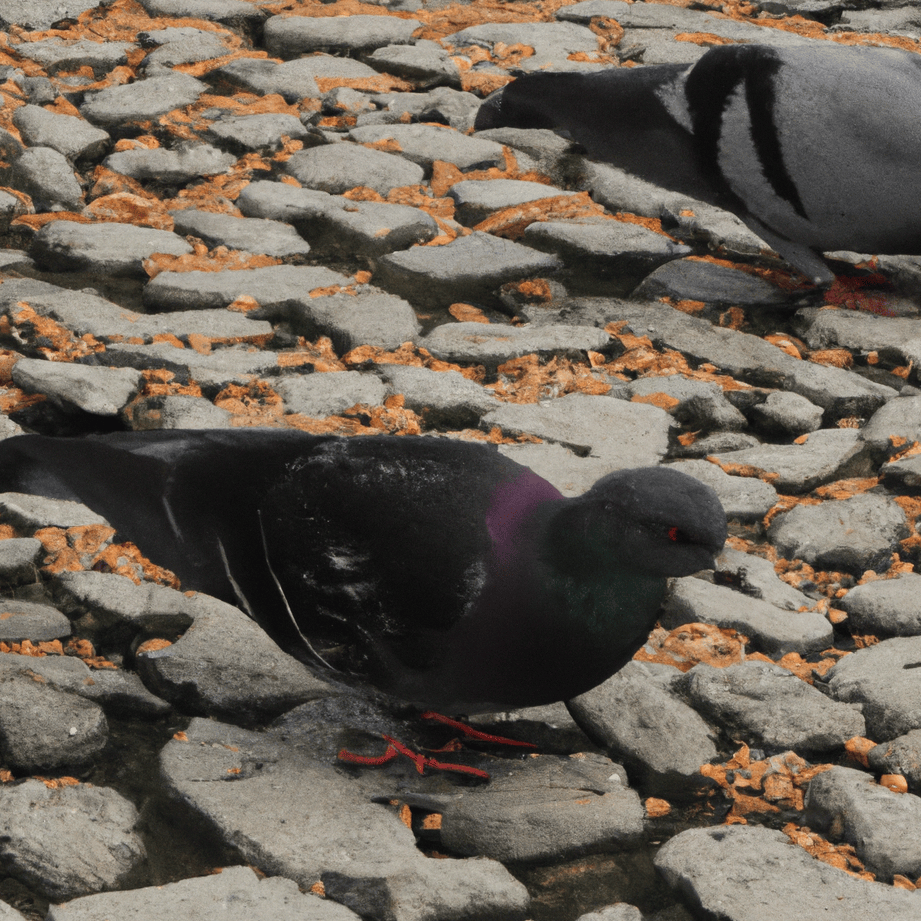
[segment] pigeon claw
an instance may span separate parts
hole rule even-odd
[[[380,766],[387,763],[400,755],[408,757],[414,764],[419,774],[423,775],[427,769],[456,772],[486,780],[490,779],[489,774],[482,770],[469,766],[442,762],[434,758],[417,753],[390,736],[382,736],[388,743],[388,747],[384,754],[379,756],[361,756],[344,749],[340,750],[338,757],[341,761],[368,766]]]
[[[470,739],[502,745],[536,749],[537,745],[531,743],[491,734],[480,731],[460,721],[445,716],[433,711],[427,711],[421,714],[421,719],[436,721],[460,731],[463,735]]]

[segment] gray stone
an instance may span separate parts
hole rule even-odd
[[[897,793],[875,783],[872,776],[862,771],[844,767],[835,766],[810,780],[805,800],[805,820],[810,827],[827,834],[835,841],[853,845],[857,855],[869,871],[886,880],[891,880],[896,873],[915,878],[921,871],[921,799],[909,793]]]
[[[644,921],[645,917],[636,906],[620,902],[597,911],[588,913],[579,916],[575,921]],[[656,921],[671,921],[666,917],[659,920],[657,916]]]
[[[921,11],[910,5],[896,5],[895,9],[844,9],[839,20],[840,24],[853,30],[865,32],[886,32],[892,34],[906,35],[916,38],[921,37]]]
[[[783,609],[767,602],[700,579],[687,577],[672,580],[670,591],[664,602],[659,622],[668,630],[692,623],[703,623],[739,631],[750,639],[755,649],[775,658],[779,658],[789,652],[800,652],[804,657],[830,647],[833,640],[833,627],[820,612]]]
[[[450,162],[462,170],[485,169],[504,166],[505,160],[501,145],[481,138],[470,137],[450,128],[434,125],[404,124],[381,126],[369,125],[352,129],[349,133],[351,139],[360,144],[391,142],[404,158],[423,167],[429,172],[435,160]]]
[[[487,859],[433,860],[421,854],[412,831],[400,822],[396,810],[369,801],[344,774],[314,760],[289,732],[255,733],[196,718],[186,730],[187,741],[171,740],[161,752],[161,771],[168,789],[207,821],[217,834],[239,852],[243,860],[267,872],[293,879],[305,890],[321,879],[328,897],[375,921],[415,921],[443,917],[469,921],[489,915],[520,921],[526,916],[528,893],[499,863]]]
[[[918,917],[919,895],[881,883],[860,880],[816,859],[781,832],[754,825],[733,825],[683,831],[664,845],[653,860],[669,887],[683,892],[705,911],[731,921],[753,921],[764,917],[768,905],[772,921],[800,921],[804,918],[826,917],[838,921],[912,921]]]
[[[22,42],[15,46],[17,53],[40,64],[49,74],[77,69],[84,66],[91,66],[96,76],[102,76],[116,67],[127,63],[126,53],[138,47],[132,43],[113,41],[94,41],[86,39],[70,41],[56,37],[32,42]],[[55,1],[57,11],[61,12],[69,3],[58,0],[45,0],[45,5],[50,8]],[[36,14],[44,0],[29,0],[28,4]],[[10,21],[4,6],[9,6],[10,0],[0,6],[0,16]],[[48,28],[49,23],[43,26],[32,26],[41,29]],[[70,3],[69,5],[84,5],[77,3]]]
[[[795,327],[810,347],[818,349],[839,347],[866,352],[877,350],[889,352],[901,362],[918,362],[921,358],[921,319],[892,316],[878,316],[862,311],[835,309],[806,308],[799,311],[795,318]]]
[[[128,885],[146,857],[144,845],[133,829],[139,818],[136,809],[129,801],[111,789],[84,784],[51,789],[39,780],[28,780],[21,784],[0,786],[0,831],[5,871],[53,901],[63,901],[103,890]]]
[[[15,584],[22,582],[34,582],[37,578],[37,570],[38,562],[44,552],[41,542],[33,538],[9,538],[0,542],[0,583]]]
[[[0,599],[0,641],[8,642],[20,642],[24,640],[30,640],[34,642],[44,642],[69,636],[72,630],[70,620],[57,609],[48,605],[10,599]]]
[[[243,188],[236,201],[236,205],[245,216],[277,220],[308,226],[331,211],[339,210],[342,203],[348,201],[353,205],[359,203],[318,190],[301,188],[286,183],[262,180],[251,182]]]
[[[557,270],[561,264],[556,257],[541,253],[517,243],[480,232],[474,232],[441,246],[418,247],[384,256],[377,261],[376,283],[406,298],[415,304],[442,308],[463,299],[488,300],[495,289],[508,282]]]
[[[0,493],[0,514],[6,522],[12,524],[15,528],[30,531],[46,527],[66,528],[100,524],[107,525],[106,520],[79,502],[48,498],[13,492]]]
[[[97,704],[48,685],[30,674],[33,657],[14,656],[13,659],[29,659],[28,663],[14,662],[4,655],[0,672],[0,756],[9,769],[26,774],[67,768],[78,769],[88,767],[107,745],[108,727],[103,711]]]
[[[890,488],[914,490],[921,487],[921,455],[913,455],[883,464],[879,471],[883,484]]]
[[[751,411],[751,415],[760,428],[772,434],[778,434],[782,436],[795,437],[817,430],[821,427],[823,410],[799,394],[780,391],[771,392],[764,402],[753,407]]]
[[[572,23],[537,22],[499,23],[485,22],[445,36],[442,43],[456,53],[469,46],[478,46],[491,51],[500,43],[508,45],[524,44],[534,49],[534,54],[520,59],[515,65],[527,72],[546,69],[563,70],[593,70],[593,65],[570,61],[570,55],[579,53],[596,54],[598,50],[598,37],[586,27]]]
[[[302,233],[314,246],[323,251],[334,251],[347,256],[370,259],[427,242],[437,236],[440,231],[437,223],[430,215],[420,209],[402,205],[377,202],[353,202],[346,198],[330,197],[329,207],[323,215],[306,227],[300,227]]]
[[[439,325],[419,343],[436,357],[447,361],[483,363],[493,367],[513,358],[528,354],[574,354],[605,347],[609,341],[606,332],[591,327],[557,326],[513,326],[501,324],[485,324],[471,321]]]
[[[443,812],[440,839],[452,852],[470,856],[484,856],[505,862],[535,861],[628,847],[637,843],[643,836],[643,807],[636,792],[625,786],[611,761],[599,755],[586,755],[580,761],[543,755],[517,764],[495,776],[486,788],[451,798]]]
[[[302,150],[292,155],[285,165],[286,171],[306,187],[335,194],[339,194],[359,186],[369,188],[381,195],[386,195],[395,188],[422,183],[424,175],[422,167],[400,156],[354,144],[341,143]]]
[[[729,584],[746,595],[763,600],[778,608],[790,611],[804,611],[814,607],[814,602],[807,596],[792,587],[778,576],[773,565],[769,560],[725,546],[718,558],[715,573],[717,584]]]
[[[611,464],[604,458],[592,456],[583,457],[561,444],[550,442],[526,443],[505,444],[499,445],[499,453],[529,468],[556,487],[564,496],[576,496],[586,492],[599,478],[612,470]]]
[[[465,180],[455,183],[448,191],[448,196],[455,201],[455,216],[458,221],[469,226],[475,225],[496,211],[551,197],[576,194],[553,186],[537,182],[507,179],[495,179],[491,180]]]
[[[304,666],[284,654],[258,626],[238,609],[207,595],[197,594],[187,599],[185,611],[194,618],[194,626],[170,646],[141,653],[137,657],[138,672],[149,690],[185,711],[241,721],[258,721],[273,717],[299,704],[329,694],[329,687],[314,677]]]
[[[726,473],[718,465],[702,460],[687,460],[674,464],[674,468],[693,477],[710,486],[717,494],[728,518],[745,522],[756,522],[761,520],[778,500],[777,491],[768,483],[758,478],[750,477],[732,476]]]
[[[402,394],[405,399],[405,406],[420,415],[427,426],[441,426],[458,429],[475,425],[484,414],[497,407],[497,401],[490,391],[456,371],[434,371],[424,368],[405,365],[378,365],[376,369],[387,385],[388,394]]]
[[[172,68],[178,65],[206,61],[221,57],[232,52],[233,48],[223,41],[220,34],[196,29],[178,29],[174,28],[142,33],[145,43],[155,43],[161,46],[148,53],[144,61],[145,70],[157,67]]]
[[[282,397],[287,411],[317,418],[334,415],[357,404],[376,406],[382,404],[386,394],[386,388],[376,376],[355,371],[347,371],[291,376],[281,379],[275,387],[276,392]]]
[[[426,41],[418,41],[412,45],[396,44],[378,48],[366,58],[368,63],[385,73],[391,74],[413,82],[421,88],[445,85],[460,87],[461,81],[460,70],[448,54],[438,43]]]
[[[179,256],[192,253],[192,248],[182,237],[168,231],[122,223],[108,223],[89,224],[63,220],[58,220],[44,225],[34,237],[30,253],[39,264],[57,271],[87,270],[103,274],[144,276],[143,261],[155,253],[162,253]]]
[[[377,71],[362,62],[350,58],[319,54],[299,58],[280,64],[261,59],[239,58],[215,72],[230,81],[260,95],[279,94],[288,102],[296,102],[306,97],[319,97],[321,93],[316,82],[316,78],[326,78],[351,80],[377,77]]]
[[[285,137],[294,140],[302,140],[308,136],[308,132],[295,116],[282,113],[260,113],[262,114],[230,116],[219,119],[212,123],[207,130],[207,134],[216,142],[228,145],[235,149],[242,149],[250,151],[272,151],[280,148]]]
[[[72,900],[64,904],[50,906],[47,921],[97,921],[101,918],[118,918],[124,921],[148,921],[153,917],[193,917],[198,921],[275,921],[280,918],[290,921],[358,921],[358,916],[345,907],[307,892],[301,892],[296,882],[280,876],[260,877],[249,867],[233,866],[219,870],[212,875],[182,880],[164,885],[119,892],[102,893]]]
[[[783,303],[789,298],[787,293],[757,276],[741,270],[694,259],[683,259],[670,262],[660,267],[647,277],[634,292],[634,296],[653,300],[666,297],[704,301],[708,303],[756,305]]]
[[[113,153],[104,160],[104,166],[113,171],[140,180],[153,180],[164,183],[183,184],[201,177],[217,175],[227,172],[236,161],[235,157],[207,144],[193,143],[183,143],[175,149],[156,148],[152,149],[140,148]]]
[[[369,345],[387,349],[396,348],[405,342],[415,339],[420,329],[416,314],[408,302],[399,297],[359,286],[355,293],[340,293],[312,298],[303,296],[258,312],[258,316],[284,320],[294,333],[313,339],[320,335],[330,336],[337,353],[343,354],[361,345]]]
[[[526,129],[503,127],[476,132],[475,137],[493,141],[509,147],[518,152],[519,166],[527,168],[527,164],[531,164],[547,175],[556,174],[558,161],[570,150],[571,142],[549,129]]]
[[[141,5],[150,16],[170,16],[202,19],[229,23],[259,21],[265,18],[265,13],[260,9],[242,0],[140,0]]]
[[[800,505],[775,517],[768,530],[769,539],[785,559],[802,559],[817,569],[844,570],[860,574],[868,570],[885,571],[891,563],[891,554],[899,549],[899,541],[908,536],[904,513],[896,503],[882,495],[867,493],[836,501],[827,501],[815,506]]]
[[[829,671],[826,678],[830,692],[838,700],[860,705],[866,718],[870,737],[878,741],[886,741],[921,727],[921,681],[919,677],[921,665],[921,636],[888,639],[845,656]]]
[[[682,677],[679,685],[692,704],[703,716],[731,733],[731,737],[770,752],[793,750],[804,755],[825,753],[842,749],[846,741],[856,735],[864,735],[867,728],[862,715],[854,708],[831,699],[780,666],[756,660],[721,668],[699,663]]]
[[[670,689],[669,682],[678,671],[670,667],[632,661],[601,685],[569,701],[567,705],[582,729],[614,759],[622,762],[646,789],[663,796],[685,796],[705,783],[699,768],[718,756],[714,732],[694,710]]]
[[[653,376],[637,379],[626,386],[624,392],[628,399],[636,399],[662,393],[677,400],[677,404],[667,410],[684,424],[698,430],[726,429],[737,430],[747,428],[746,418],[728,401],[719,385],[687,378],[680,373],[663,377]]]
[[[92,94],[80,107],[81,114],[90,121],[102,127],[113,126],[122,126],[128,123],[153,119],[170,111],[193,104],[208,89],[204,83],[186,74],[175,73],[167,75],[150,77],[130,84],[112,86]]]
[[[896,451],[917,441],[921,443],[921,396],[907,396],[888,402],[874,413],[872,417],[860,431],[860,439],[871,448],[876,458],[885,458]]]
[[[108,133],[77,117],[51,112],[37,105],[24,105],[14,111],[12,120],[29,147],[53,148],[71,161],[83,158],[97,158],[105,149],[110,140]]]
[[[116,415],[140,389],[142,382],[141,374],[126,369],[104,368],[26,358],[20,358],[13,367],[12,378],[15,384],[28,392],[42,393],[53,402],[66,409],[76,408],[95,415],[106,416]]]
[[[310,246],[290,225],[280,222],[254,218],[236,217],[231,215],[199,210],[193,208],[171,212],[176,233],[199,238],[210,248],[225,246],[230,249],[282,258],[310,253]]]
[[[413,121],[445,123],[455,130],[465,133],[472,128],[482,100],[474,94],[446,87],[442,87],[426,92],[394,92],[375,95],[370,99],[378,109],[359,113],[355,126],[403,123],[408,115]],[[403,46],[407,50],[413,50],[419,46]]]
[[[550,221],[533,223],[524,231],[523,242],[540,250],[557,253],[566,260],[571,271],[582,272],[592,269],[596,271],[629,271],[648,270],[664,262],[687,255],[692,249],[639,225],[608,219],[593,221]]]
[[[280,265],[233,271],[219,271],[161,272],[145,286],[144,304],[147,309],[173,311],[223,308],[239,298],[246,296],[254,298],[264,308],[294,299],[308,296],[312,290],[337,285],[348,285],[351,279],[323,266],[294,266]],[[0,287],[0,299],[4,291]]]
[[[607,471],[658,464],[667,449],[670,420],[664,411],[650,404],[629,403],[605,397],[574,393],[539,404],[504,404],[483,417],[481,424],[486,429],[497,424],[508,435],[530,434],[566,446],[582,455],[602,461]]]
[[[205,398],[177,394],[148,396],[134,402],[128,406],[123,414],[127,419],[131,428],[135,431],[169,429],[215,429],[232,427],[234,414],[214,405]]]
[[[364,15],[339,16],[330,17],[272,16],[266,24],[264,34],[265,45],[270,54],[289,55],[323,51],[346,54],[400,43],[411,44],[413,32],[422,26],[421,21],[387,16]]]
[[[921,575],[910,571],[892,579],[871,581],[854,587],[838,603],[848,614],[849,626],[858,633],[880,636],[912,636],[921,635]]]
[[[921,789],[921,729],[915,729],[890,741],[879,744],[868,753],[869,766],[878,773],[900,774],[906,778],[910,790],[917,794]]]
[[[715,454],[716,464],[747,467],[757,471],[761,477],[782,492],[805,493],[821,485],[841,478],[870,475],[869,457],[857,429],[824,429],[811,433],[804,443],[783,445],[767,444],[741,450]]]
[[[83,190],[73,169],[64,154],[50,147],[30,147],[14,162],[10,179],[11,187],[30,195],[36,208],[41,211],[64,210],[80,210],[83,206]]]

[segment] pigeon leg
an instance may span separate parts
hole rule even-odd
[[[346,762],[370,766],[381,766],[401,754],[409,758],[414,764],[419,774],[424,774],[426,768],[461,773],[486,780],[490,780],[488,772],[469,766],[441,762],[434,758],[415,753],[397,740],[387,735],[382,736],[388,743],[388,747],[383,755],[375,757],[369,757],[357,755],[343,748],[338,754],[338,759]]]
[[[445,716],[433,711],[426,711],[421,715],[422,719],[440,722],[463,733],[468,738],[497,744],[537,749],[535,744],[486,733],[476,729],[462,722]]]

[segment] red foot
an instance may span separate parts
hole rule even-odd
[[[344,749],[338,753],[338,758],[346,762],[370,766],[381,766],[401,754],[409,758],[414,763],[418,773],[424,774],[426,768],[437,770],[451,771],[489,780],[489,774],[479,769],[465,765],[451,764],[441,762],[434,758],[415,753],[398,741],[387,735],[382,736],[388,743],[388,747],[383,755],[375,757],[360,756]]]
[[[421,714],[422,719],[437,721],[457,730],[463,733],[466,737],[480,741],[490,742],[496,744],[537,749],[536,744],[525,742],[483,732],[458,721],[433,711],[427,711]]]
[[[824,296],[825,303],[849,309],[861,310],[888,316],[895,314],[888,305],[888,299],[885,293],[881,292],[880,287],[891,291],[891,286],[883,275],[875,273],[861,276],[838,276],[826,292]]]

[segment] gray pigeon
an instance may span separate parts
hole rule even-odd
[[[614,164],[641,178],[734,212],[747,226],[817,285],[830,283],[834,277],[820,253],[841,250],[872,254],[921,254],[921,56],[902,51],[819,42],[784,49],[759,45],[730,45],[713,48],[694,65],[669,64],[585,73],[539,73],[521,77],[486,99],[476,118],[476,130],[498,127],[551,128],[565,131],[594,157]]]

